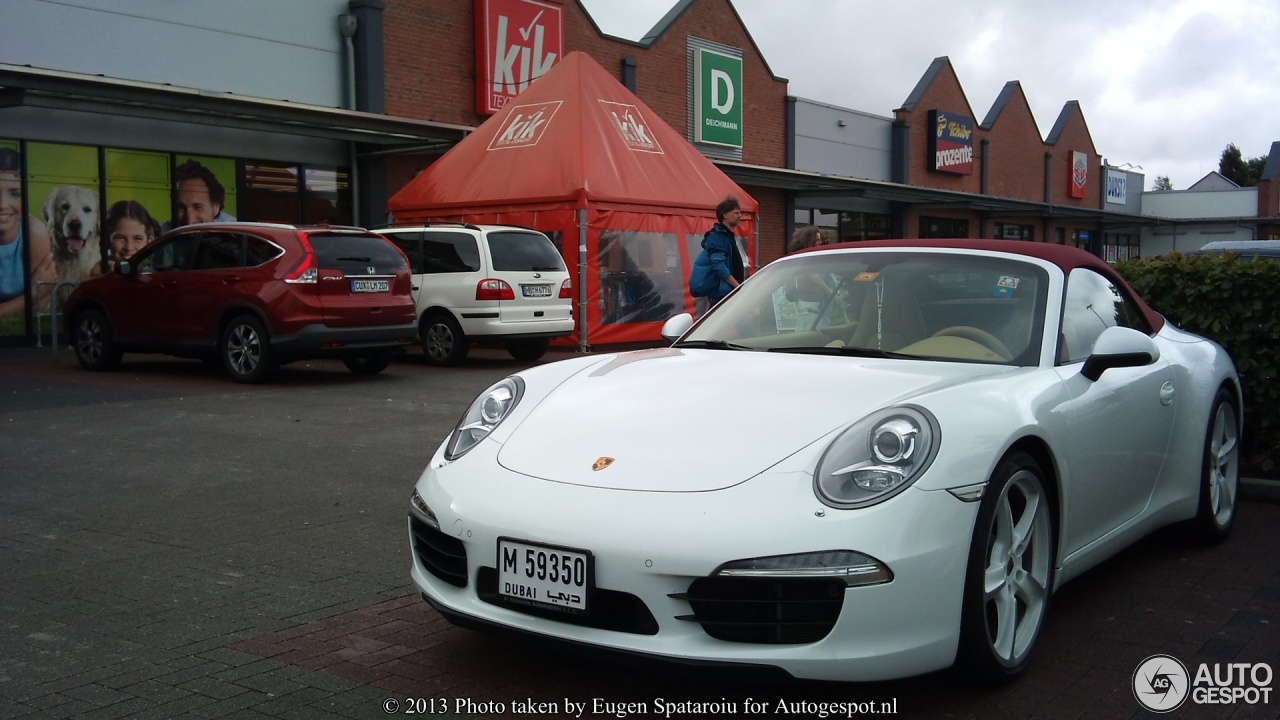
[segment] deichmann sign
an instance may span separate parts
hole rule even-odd
[[[561,5],[530,0],[475,0],[476,62],[476,112],[483,115],[494,114],[507,105],[514,96],[527,87],[529,83],[545,74],[563,55],[563,22]]]
[[[1072,161],[1070,169],[1070,181],[1068,185],[1069,197],[1074,198],[1082,198],[1086,197],[1088,174],[1088,154],[1078,151],[1072,151],[1071,156]]]
[[[1106,203],[1125,205],[1127,201],[1127,174],[1120,170],[1116,170],[1108,167],[1105,172]]]
[[[1184,664],[1170,655],[1154,655],[1143,661],[1134,672],[1131,684],[1135,699],[1145,708],[1155,713],[1166,713],[1178,709],[1189,699],[1194,703],[1206,705],[1241,704],[1256,705],[1270,703],[1273,678],[1272,668],[1266,663],[1226,663],[1200,664],[1193,678]]]
[[[741,58],[698,48],[695,52],[695,142],[741,148],[743,145],[742,116],[742,62]]]
[[[933,130],[929,135],[929,154],[928,169],[933,171],[967,175],[973,172],[973,146],[974,122],[972,118],[956,115],[939,110],[930,110],[929,115],[929,123]]]

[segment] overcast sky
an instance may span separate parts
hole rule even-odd
[[[1043,138],[1049,132],[1066,101],[1079,101],[1097,151],[1113,165],[1141,165],[1148,190],[1158,175],[1169,175],[1175,189],[1183,189],[1216,168],[1223,148],[1234,142],[1246,158],[1266,155],[1280,135],[1280,0],[1047,0],[731,0],[774,74],[789,80],[790,95],[883,116],[892,116],[936,57],[948,55],[979,123],[1007,81],[1020,80]],[[675,0],[581,0],[604,33],[639,40],[676,4]]]

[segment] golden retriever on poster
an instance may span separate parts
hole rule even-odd
[[[45,201],[43,211],[44,219],[49,230],[51,251],[58,280],[80,282],[100,273],[101,257],[98,196],[96,192],[84,187],[72,186],[53,187]]]

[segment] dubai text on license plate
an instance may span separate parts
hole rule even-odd
[[[499,592],[501,596],[529,604],[553,607],[577,613],[585,613],[592,580],[592,558],[589,552],[520,541],[507,538],[498,538]]]
[[[390,287],[390,280],[351,280],[351,291],[356,293],[365,292],[388,292]]]

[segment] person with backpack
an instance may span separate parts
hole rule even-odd
[[[739,201],[730,195],[716,206],[717,221],[705,235],[701,245],[703,249],[694,262],[689,281],[690,294],[695,298],[696,317],[700,318],[711,307],[720,301],[745,279],[744,265],[733,230],[740,222],[742,213]]]

